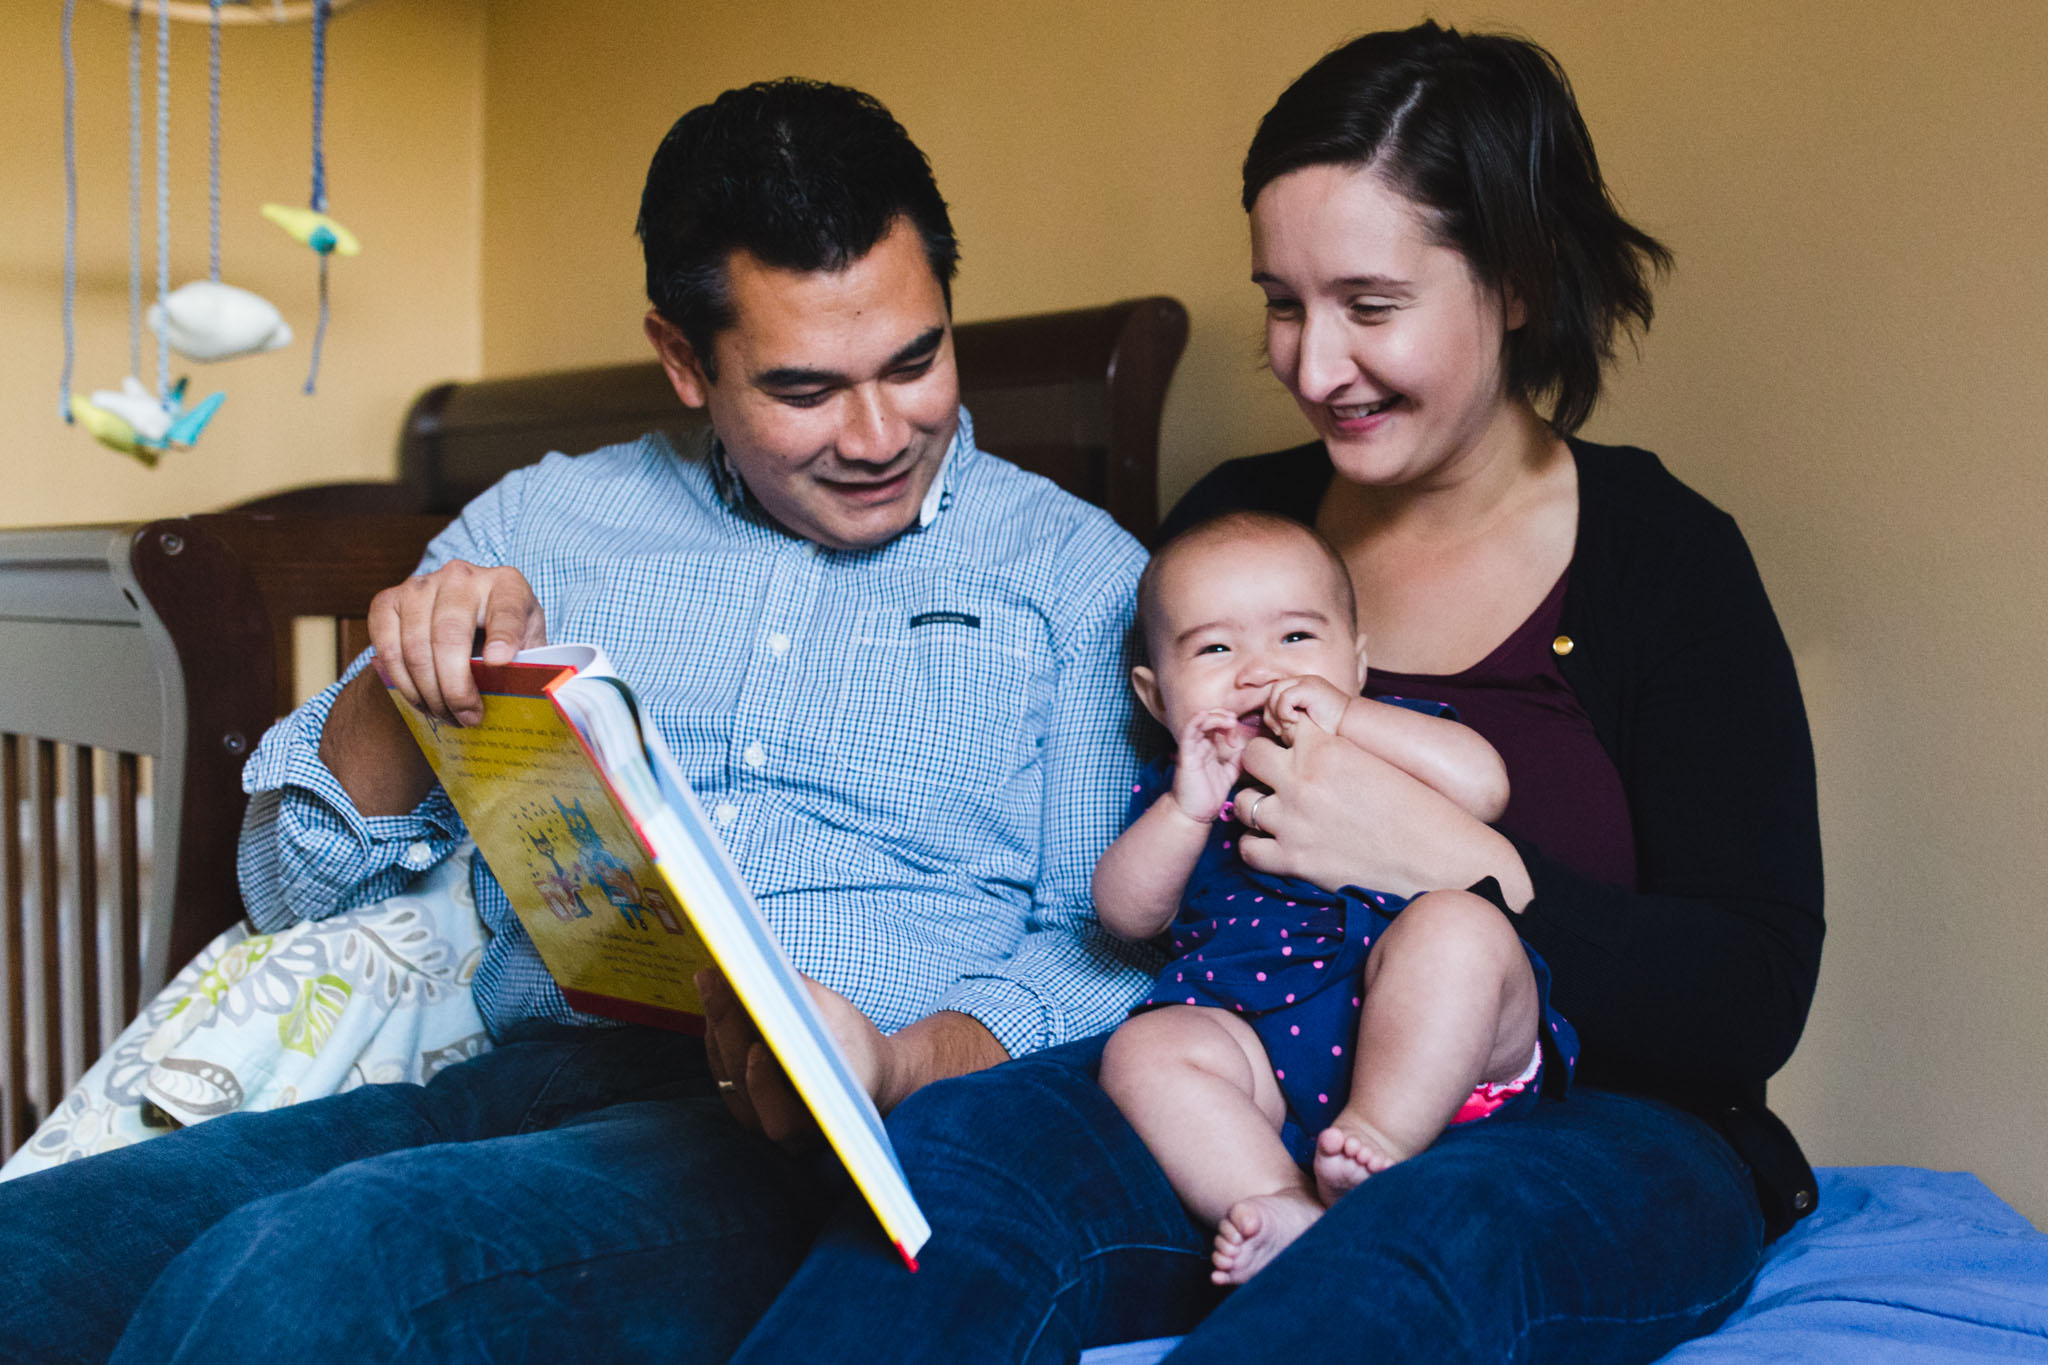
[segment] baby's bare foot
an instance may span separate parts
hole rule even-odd
[[[1324,1130],[1318,1137],[1313,1169],[1318,1194],[1326,1208],[1371,1176],[1387,1169],[1398,1160],[1382,1137],[1364,1122],[1341,1113],[1331,1127]]]
[[[1219,1226],[1212,1255],[1212,1281],[1217,1284],[1243,1284],[1316,1221],[1325,1210],[1303,1190],[1250,1197],[1232,1206]]]

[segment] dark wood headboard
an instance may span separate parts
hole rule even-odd
[[[1093,308],[961,324],[954,334],[962,391],[981,445],[1107,509],[1136,536],[1147,540],[1156,525],[1158,436],[1166,389],[1188,338],[1187,310],[1172,298],[1148,297]],[[404,421],[396,483],[322,485],[259,498],[239,509],[279,513],[422,512],[450,515],[505,473],[555,450],[577,453],[660,430],[680,439],[702,428],[702,415],[681,406],[658,363],[648,362],[438,385],[421,393]]]

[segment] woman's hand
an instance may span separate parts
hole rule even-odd
[[[1527,871],[1510,841],[1416,778],[1315,725],[1297,725],[1291,747],[1261,736],[1246,747],[1242,764],[1244,776],[1271,792],[1259,801],[1239,800],[1235,807],[1241,821],[1255,803],[1256,822],[1238,842],[1242,858],[1256,870],[1301,878],[1327,888],[1356,885],[1410,897],[1431,890],[1468,886],[1490,875],[1498,879],[1509,905],[1519,911],[1534,894]]]

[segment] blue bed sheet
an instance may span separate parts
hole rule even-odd
[[[2048,1238],[1973,1176],[1907,1167],[1849,1167],[1820,1169],[1820,1208],[1773,1246],[1746,1302],[1718,1331],[1669,1352],[1660,1365],[1769,1365],[1773,1362],[1854,1361],[1862,1365],[1973,1365],[1984,1361],[2048,1360]],[[1173,1338],[1094,1349],[1083,1354],[1083,1365],[1153,1365],[1171,1350]]]

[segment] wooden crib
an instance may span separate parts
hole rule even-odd
[[[413,404],[401,436],[397,480],[292,489],[219,513],[125,525],[0,531],[0,1138],[0,1159],[22,1143],[109,1039],[174,970],[242,914],[234,870],[242,761],[296,697],[301,637],[333,640],[320,672],[330,679],[365,644],[361,618],[371,595],[411,572],[429,538],[465,501],[507,471],[552,450],[577,452],[660,428],[682,436],[698,424],[651,362],[431,387]],[[1155,526],[1158,429],[1168,383],[1188,335],[1185,309],[1169,298],[1146,298],[1090,309],[964,324],[955,333],[962,388],[982,445],[1106,508],[1142,540]]]

